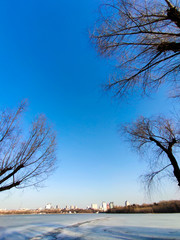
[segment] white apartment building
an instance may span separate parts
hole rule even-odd
[[[107,211],[107,203],[103,201],[102,203],[102,207],[103,211]]]
[[[93,203],[92,205],[91,203],[91,208],[95,210],[99,209],[98,208],[98,205]]]
[[[114,202],[110,202],[109,205],[110,210],[111,209],[114,208]]]
[[[45,209],[52,209],[52,207],[51,203],[47,203],[49,204],[46,204]]]

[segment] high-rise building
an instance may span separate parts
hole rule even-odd
[[[102,203],[102,207],[103,211],[107,211],[107,203],[103,201]]]
[[[46,204],[45,209],[50,210],[48,209],[52,209],[52,207],[51,203],[47,203],[49,204]]]
[[[114,202],[110,202],[109,205],[110,210],[111,209],[114,208]]]
[[[95,210],[99,209],[98,208],[98,205],[96,204],[91,204],[91,208]]]
[[[125,204],[126,207],[130,205],[130,204],[126,199]]]

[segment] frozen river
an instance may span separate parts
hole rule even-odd
[[[0,216],[0,240],[9,240],[13,239],[18,240],[31,239],[36,240],[41,239],[56,240],[54,239],[81,240],[94,240],[98,239],[103,240],[113,239],[132,240],[136,239],[139,240],[148,240],[152,239],[156,240],[161,239],[180,239],[180,214],[104,214],[68,214],[66,215],[10,215]]]

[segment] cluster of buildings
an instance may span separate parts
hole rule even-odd
[[[107,203],[103,201],[101,205],[99,207],[98,204],[93,203],[90,207],[88,205],[86,209],[91,209],[95,210],[108,211],[106,210],[114,208],[114,204],[113,202]],[[60,209],[59,205],[56,205],[54,208],[51,203],[47,203],[49,204],[46,204],[45,208],[46,210],[55,209]],[[74,210],[78,209],[78,207],[73,205],[69,206],[67,206],[63,209],[66,210]]]
[[[94,210],[108,211],[106,210],[114,208],[114,202],[107,203],[103,201],[101,205],[100,204],[99,208],[97,204],[91,204],[91,207],[90,208]],[[126,207],[130,205],[131,204],[127,201],[125,201],[125,205]]]
[[[98,204],[93,203],[93,204],[90,205],[92,206],[87,206],[86,210],[87,209],[91,209],[96,210],[107,211],[110,207],[110,209],[114,208],[114,204],[113,202],[107,203],[103,201],[101,205],[99,207]],[[49,203],[45,205],[45,209],[47,210],[54,209],[62,209],[58,206],[60,205],[56,205],[54,208],[51,203]],[[66,210],[74,210],[78,209],[78,207],[73,205],[69,206],[67,206],[63,209]]]
[[[91,209],[95,210],[108,211],[106,210],[110,209],[114,208],[114,203],[113,202],[107,203],[103,201],[101,205],[100,204],[99,208],[97,204],[91,204]]]
[[[46,210],[55,209],[61,209],[59,205],[56,205],[54,208],[51,203],[47,203],[49,204],[46,204],[45,208]],[[77,206],[71,205],[72,206],[67,206],[63,209],[66,210],[74,210],[78,208]]]
[[[87,209],[91,209],[99,211],[108,211],[106,210],[114,208],[114,202],[106,203],[104,200],[100,206],[97,205],[99,204],[93,203],[92,202],[91,206],[87,206],[86,210]],[[55,209],[61,209],[59,205],[56,205],[54,208],[51,203],[47,203],[49,204],[46,204],[45,208],[46,210]],[[69,206],[67,206],[64,208],[63,209],[68,211],[69,210],[74,210],[78,209],[78,207],[73,205]],[[125,206],[129,206],[131,204],[127,201],[125,201]]]

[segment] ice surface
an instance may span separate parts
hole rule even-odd
[[[152,239],[156,240],[175,239],[180,239],[180,214],[109,214],[72,214],[68,215],[43,215],[5,216],[0,216],[0,240],[9,240],[13,239],[21,240],[28,239],[37,240],[41,239],[48,240],[62,239],[71,240],[98,240],[96,239],[105,240],[117,239],[128,240],[148,240]]]

